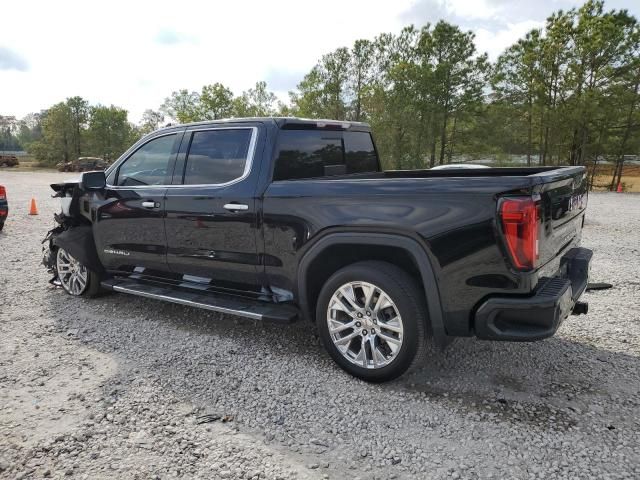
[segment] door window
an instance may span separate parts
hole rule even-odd
[[[186,163],[183,184],[194,185],[214,185],[225,184],[244,176],[246,171],[251,140],[253,133],[252,129],[246,128],[242,129],[224,129],[200,131],[194,131]]]
[[[122,186],[132,186],[159,185],[168,184],[172,172],[169,171],[172,157],[174,153],[174,145],[176,138],[176,134],[172,134],[153,139],[142,146],[134,153],[119,167],[117,185]]]

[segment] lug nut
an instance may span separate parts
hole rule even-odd
[[[367,310],[366,315],[370,317],[371,316],[371,312],[369,310],[368,312]]]
[[[372,327],[371,332],[372,335],[376,333],[375,329],[373,328]]]
[[[358,318],[362,318],[363,316],[361,312],[358,312],[357,315]]]
[[[366,330],[362,330],[362,335],[365,336],[367,335],[367,330],[365,329]]]
[[[360,323],[359,321],[355,323],[355,326],[358,328],[360,328],[362,324],[361,325],[361,321]]]

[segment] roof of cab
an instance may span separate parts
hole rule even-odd
[[[343,130],[365,130],[369,131],[370,127],[367,123],[344,120],[320,119],[313,119],[293,117],[274,117],[258,117],[230,118],[187,123],[185,124],[169,124],[161,129],[192,127],[209,125],[246,123],[265,122],[273,122],[280,128],[291,128],[296,126],[312,128],[321,128],[325,127],[329,128],[333,126],[338,127]]]

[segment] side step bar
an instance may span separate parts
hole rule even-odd
[[[140,282],[128,279],[113,278],[102,281],[101,285],[105,288],[118,292],[130,294],[213,311],[255,319],[280,323],[292,323],[298,318],[298,309],[291,304],[278,304],[270,303],[228,295],[194,292],[161,284],[146,282]]]

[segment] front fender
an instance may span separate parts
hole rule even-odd
[[[104,267],[98,257],[91,225],[80,225],[66,229],[59,233],[52,235],[50,241],[52,246],[62,248],[90,270],[99,274],[104,272]]]

